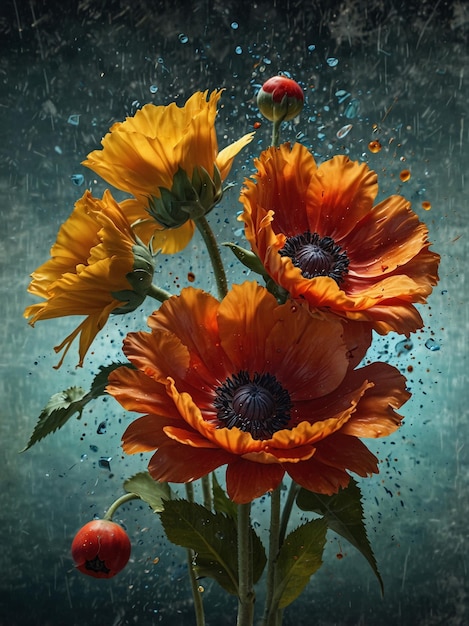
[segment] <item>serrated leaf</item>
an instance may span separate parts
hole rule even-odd
[[[173,500],[165,502],[165,509],[159,514],[167,537],[173,543],[193,550],[195,554],[197,576],[206,577],[214,578],[225,590],[234,595],[238,594],[237,528],[235,520],[221,513],[213,513],[199,504],[182,500]],[[259,580],[266,563],[265,551],[256,533],[251,529],[253,560],[253,582]]]
[[[129,363],[116,362],[106,366],[99,366],[99,373],[95,377],[93,381],[89,392],[90,400],[98,397],[105,394],[105,387],[106,387],[108,383],[109,374],[116,369],[123,367],[128,367],[132,369],[135,369],[133,365]]]
[[[169,500],[171,497],[171,490],[168,483],[160,483],[155,481],[148,472],[141,472],[129,478],[124,483],[124,488],[127,492],[136,494],[140,499],[144,501],[156,512],[161,512],[164,508],[164,500]]]
[[[300,509],[317,513],[323,515],[329,528],[346,539],[366,558],[377,578],[381,589],[381,593],[384,594],[384,585],[367,535],[361,499],[361,493],[357,483],[352,478],[348,487],[340,490],[336,495],[328,496],[314,493],[303,488],[299,492],[297,498],[297,504]]]
[[[134,368],[130,363],[114,363],[107,366],[100,366],[100,372],[93,380],[90,391],[86,392],[82,387],[75,386],[52,395],[47,404],[42,411],[28,443],[21,452],[26,451],[39,441],[63,426],[67,421],[77,413],[80,419],[83,409],[90,401],[104,394],[110,372],[117,368],[124,366]]]
[[[224,513],[230,517],[236,520],[237,518],[237,505],[231,500],[228,497],[219,483],[216,477],[215,473],[212,473],[212,481],[213,503],[214,508],[216,512]]]
[[[312,576],[322,565],[322,556],[326,540],[327,525],[324,519],[317,519],[305,523],[287,536],[280,550],[277,561],[276,588],[274,594],[274,605],[281,609],[286,607],[300,595]]]
[[[21,452],[28,450],[34,444],[63,426],[71,417],[77,413],[81,416],[84,407],[86,403],[86,391],[81,387],[74,386],[52,395],[47,404],[40,414],[38,421],[26,446]]]

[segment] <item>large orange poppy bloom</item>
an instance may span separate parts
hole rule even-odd
[[[51,249],[51,258],[33,272],[28,291],[46,301],[26,307],[24,315],[32,326],[38,321],[66,316],[85,315],[86,319],[59,345],[54,348],[56,352],[65,351],[57,367],[62,364],[64,357],[75,338],[79,336],[79,367],[83,364],[84,357],[98,332],[102,329],[111,313],[122,313],[135,309],[144,299],[153,277],[153,261],[149,250],[138,242],[121,208],[108,191],[104,193],[102,200],[93,197],[87,190],[82,198],[76,202],[73,212],[60,229],[55,243]]]
[[[233,288],[221,302],[205,292],[191,288],[183,289],[180,296],[169,298],[149,319],[150,332],[130,333],[124,341],[124,352],[136,369],[120,368],[112,372],[107,390],[128,410],[147,414],[130,423],[123,436],[123,448],[128,454],[155,451],[149,463],[149,471],[155,480],[182,483],[197,479],[226,464],[226,480],[228,496],[236,503],[246,503],[279,486],[286,471],[298,484],[316,492],[330,494],[347,485],[350,478],[347,469],[363,477],[377,471],[377,459],[358,438],[386,436],[398,428],[402,417],[395,412],[408,398],[404,377],[389,364],[376,363],[355,369],[371,343],[371,334],[364,325],[312,318],[308,308],[287,303],[279,305],[273,295],[255,283],[247,283]]]
[[[143,239],[154,236],[153,245],[166,253],[176,252],[182,249],[192,237],[194,226],[191,216],[196,217],[199,212],[206,213],[220,200],[223,192],[221,185],[229,173],[234,158],[243,147],[253,139],[253,133],[247,134],[219,152],[215,128],[217,104],[223,91],[219,90],[211,93],[207,100],[208,92],[195,92],[182,108],[173,103],[166,106],[146,105],[133,116],[114,124],[102,141],[102,149],[91,152],[83,163],[115,187],[133,195],[138,203],[146,208],[153,218],[142,225],[139,234]]]
[[[424,303],[438,279],[439,255],[429,251],[428,230],[411,209],[409,201],[398,195],[394,195],[373,206],[378,191],[377,176],[366,164],[354,162],[344,156],[337,156],[317,166],[313,157],[303,145],[297,143],[292,148],[287,144],[266,149],[256,161],[257,173],[246,182],[240,198],[245,210],[240,218],[245,224],[245,232],[253,250],[259,257],[269,275],[295,299],[305,300],[311,308],[353,320],[372,322],[375,330],[382,334],[392,331],[407,334],[423,326],[422,318],[413,303]]]

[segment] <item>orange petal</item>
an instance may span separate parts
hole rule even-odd
[[[331,466],[340,470],[349,470],[361,476],[366,477],[374,473],[378,473],[377,459],[359,439],[339,433],[336,433],[317,444],[317,448],[315,460],[320,462],[327,466]]]
[[[219,467],[226,464],[232,460],[232,456],[221,450],[191,447],[169,439],[165,443],[161,445],[157,451],[152,457],[148,466],[149,472],[155,480],[179,483],[187,483],[205,476]]]
[[[309,230],[323,236],[330,236],[336,241],[340,241],[371,209],[378,191],[377,176],[366,164],[352,161],[347,157],[340,155],[322,163],[311,180],[307,194],[307,207]]]
[[[256,498],[260,497],[269,491],[272,491],[278,487],[282,480],[284,474],[284,470],[280,464],[265,464],[255,463],[241,459],[229,463],[226,472],[226,486],[228,495],[232,501],[238,504],[243,504],[251,502]]]
[[[106,389],[126,410],[144,413],[150,413],[160,415],[166,417],[179,417],[178,413],[172,401],[168,396],[166,392],[165,386],[149,377],[143,372],[123,366],[113,371],[109,376],[109,382]]]
[[[171,422],[171,418],[163,418],[156,415],[145,415],[133,421],[126,429],[122,437],[122,446],[124,451],[128,454],[132,454],[151,451],[168,441],[168,439],[163,430],[166,425]]]
[[[400,425],[402,418],[395,410],[407,401],[411,395],[405,388],[406,379],[395,368],[385,363],[374,363],[358,370],[357,376],[365,375],[374,382],[374,386],[368,389],[360,401],[355,412],[349,422],[345,424],[341,432],[352,436],[373,438],[385,436],[395,431]]]
[[[313,457],[306,461],[298,463],[284,463],[283,467],[293,480],[301,486],[316,493],[331,495],[338,492],[339,489],[346,487],[349,483],[350,477],[346,472],[319,462]]]

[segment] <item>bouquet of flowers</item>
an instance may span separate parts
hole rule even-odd
[[[41,414],[26,449],[62,426],[96,397],[109,393],[127,410],[141,414],[122,434],[122,448],[127,454],[150,453],[148,468],[125,481],[124,494],[111,505],[104,519],[90,521],[76,535],[71,550],[78,569],[91,577],[110,578],[124,568],[132,551],[126,531],[111,519],[119,505],[138,497],[155,511],[169,541],[186,549],[197,626],[204,624],[204,609],[198,580],[209,576],[238,598],[237,625],[250,626],[254,619],[255,586],[262,579],[265,589],[264,626],[280,626],[284,608],[300,596],[312,575],[320,568],[328,529],[344,537],[364,555],[383,586],[366,531],[359,487],[350,472],[364,478],[378,472],[377,458],[360,439],[387,436],[399,427],[403,416],[397,411],[410,397],[403,374],[389,364],[366,359],[375,332],[384,335],[391,331],[407,336],[424,325],[415,304],[424,303],[438,279],[439,255],[429,250],[428,231],[403,196],[394,195],[374,205],[378,191],[377,174],[366,165],[338,155],[318,165],[304,144],[279,143],[281,124],[300,115],[305,97],[299,84],[283,74],[266,81],[257,95],[259,110],[272,124],[272,145],[254,160],[254,173],[245,180],[240,194],[246,246],[219,241],[206,216],[223,200],[230,168],[237,154],[254,138],[250,132],[219,152],[215,124],[221,90],[194,93],[182,107],[146,105],[124,121],[115,123],[102,141],[102,148],[89,154],[84,164],[130,198],[118,203],[107,189],[101,199],[86,191],[60,229],[49,259],[34,272],[28,291],[42,300],[25,308],[30,323],[77,314],[85,318],[54,350],[62,353],[58,367],[76,339],[81,367],[90,347],[110,316],[136,311],[147,297],[161,303],[148,319],[148,330],[128,333],[123,342],[124,362],[102,366],[89,391],[74,386],[53,396]],[[173,295],[154,283],[156,255],[175,255],[188,244],[196,229],[201,234],[211,262],[216,289],[214,294],[190,286]],[[268,538],[259,537],[251,522],[251,503],[268,493],[271,505]],[[250,279],[229,285],[219,246],[228,246]],[[291,531],[289,523],[294,506],[311,513],[311,518]],[[185,499],[176,493],[174,484],[185,484]],[[199,503],[192,482],[201,481]]]

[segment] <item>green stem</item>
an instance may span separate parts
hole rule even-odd
[[[282,120],[276,120],[273,122],[272,133],[272,138],[271,145],[275,147],[279,147],[280,138],[279,140],[280,125],[281,127]]]
[[[213,232],[205,216],[196,219],[195,223],[203,238],[208,251],[215,276],[219,298],[223,299],[227,293],[228,289],[226,276],[223,264],[217,242]]]
[[[254,615],[254,604],[255,596],[253,588],[252,562],[251,529],[250,517],[251,503],[238,505],[238,605],[237,626],[252,626]]]
[[[196,626],[205,626],[205,620],[203,603],[201,594],[199,591],[199,586],[197,582],[193,565],[194,554],[193,550],[189,549],[187,551],[187,562],[191,588],[194,604],[194,609],[196,617]],[[194,491],[192,483],[186,483],[186,495],[189,502],[194,502]]]
[[[211,486],[210,475],[206,475],[202,477],[203,500],[205,508],[211,511],[212,509],[212,491]]]
[[[271,506],[270,529],[268,558],[265,607],[262,626],[277,626],[276,618],[277,614],[276,607],[273,606],[273,601],[275,589],[276,569],[276,562],[280,546],[280,519],[281,485],[271,493]]]
[[[152,284],[149,289],[147,293],[147,295],[161,302],[162,302],[170,298],[172,295],[171,293],[153,284]]]
[[[296,497],[300,488],[294,481],[292,481],[290,487],[286,501],[283,510],[281,520],[279,540],[279,545],[282,545],[286,535],[286,532],[291,512]]]
[[[122,505],[131,500],[140,499],[139,496],[133,493],[126,493],[119,498],[111,504],[103,518],[104,520],[108,521],[112,521],[112,518],[117,509]]]

